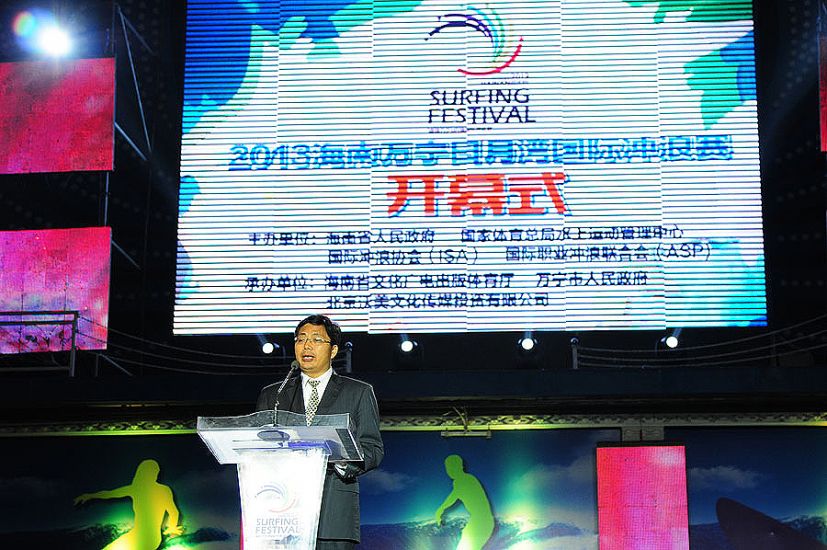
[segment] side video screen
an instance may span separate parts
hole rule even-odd
[[[63,351],[71,348],[74,329],[75,344],[78,349],[106,349],[109,301],[111,230],[108,226],[90,228],[0,232],[0,353]],[[73,329],[72,311],[78,312],[77,327]]]
[[[114,115],[115,69],[114,58],[95,59],[71,59],[56,61],[24,61],[0,63],[0,174],[112,170],[114,154]]]

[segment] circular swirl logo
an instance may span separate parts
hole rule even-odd
[[[279,514],[293,507],[297,500],[296,496],[286,487],[280,484],[271,484],[263,486],[259,492],[255,496],[256,499],[262,501],[269,511],[275,514]]]
[[[468,29],[481,34],[490,45],[491,53],[485,68],[472,70],[466,67],[456,69],[460,73],[471,76],[485,76],[499,73],[511,65],[521,53],[523,37],[512,39],[498,14],[492,9],[484,10],[469,5],[466,13],[455,12],[443,14],[438,17],[438,24],[428,35],[427,40],[431,39],[440,33],[457,29]]]

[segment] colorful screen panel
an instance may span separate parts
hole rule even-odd
[[[93,227],[91,228],[0,232],[0,354],[69,350],[72,344],[73,315],[65,312],[75,311],[79,313],[75,344],[78,349],[106,349],[109,299],[111,227]]]
[[[685,447],[660,445],[656,446],[610,447],[597,447],[597,501],[600,550],[689,550]]]
[[[52,61],[27,61],[0,63],[0,174],[106,170],[113,170],[114,140],[114,58]]]
[[[820,143],[822,152],[827,151],[827,2],[821,0],[819,4],[818,31],[818,35],[819,53],[818,57],[819,63],[819,95],[820,115],[819,119],[820,125]]]
[[[347,330],[375,332],[439,332],[765,325],[766,311],[752,9],[751,1],[663,2],[644,0],[538,0],[471,3],[436,0],[261,2],[190,0],[188,10],[179,219],[179,242],[174,331],[179,334],[286,332],[309,310],[332,314]]]

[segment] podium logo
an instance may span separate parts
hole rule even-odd
[[[485,10],[469,5],[466,12],[457,12],[449,13],[439,16],[439,24],[428,33],[427,41],[445,30],[465,29],[481,34],[490,46],[490,55],[479,69],[459,68],[456,70],[464,75],[475,76],[484,76],[491,75],[501,72],[514,62],[522,50],[522,35],[515,40],[497,13],[491,8]]]
[[[297,496],[285,486],[277,483],[263,486],[259,492],[254,496],[270,513],[278,514],[286,511],[290,509],[296,504]]]

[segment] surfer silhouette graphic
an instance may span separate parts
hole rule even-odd
[[[443,513],[457,502],[461,502],[469,514],[469,518],[463,530],[456,550],[481,550],[493,533],[495,523],[489,500],[482,485],[474,475],[465,472],[462,458],[458,455],[449,455],[445,460],[445,467],[447,475],[453,480],[453,489],[435,512],[436,525],[441,526]]]
[[[134,521],[132,529],[122,535],[106,546],[103,550],[156,550],[162,542],[162,534],[171,537],[180,536],[183,532],[183,526],[179,525],[179,511],[174,502],[172,490],[167,486],[156,482],[161,468],[155,460],[148,459],[141,462],[137,468],[131,484],[114,489],[82,494],[74,500],[75,506],[93,499],[113,499],[127,497],[132,499]],[[165,517],[167,526],[162,532]]]

